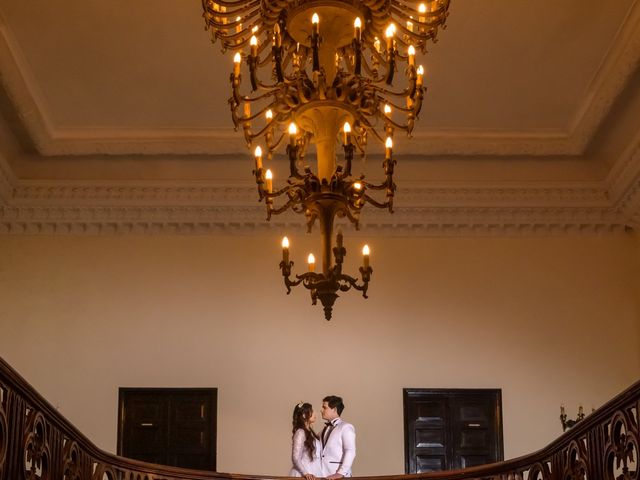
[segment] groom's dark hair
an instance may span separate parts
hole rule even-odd
[[[329,395],[331,396],[326,396],[322,401],[327,403],[327,404],[331,409],[336,408],[336,410],[339,416],[340,416],[342,412],[344,409],[344,405],[343,400],[341,397],[333,395]]]

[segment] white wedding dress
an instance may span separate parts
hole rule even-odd
[[[317,477],[322,477],[321,459],[320,458],[321,444],[319,439],[314,439],[314,447],[313,458],[310,457],[304,445],[305,437],[305,429],[299,428],[293,436],[292,443],[292,467],[288,476],[295,477],[301,477],[305,474],[310,473]]]

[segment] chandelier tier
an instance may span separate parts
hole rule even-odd
[[[232,119],[236,129],[242,128],[247,146],[255,149],[255,175],[259,200],[265,202],[268,219],[287,210],[305,214],[309,233],[318,219],[322,241],[322,273],[315,273],[315,259],[309,258],[309,271],[291,279],[293,262],[289,260],[289,240],[283,239],[283,258],[280,265],[286,289],[302,284],[310,291],[313,305],[320,299],[329,321],[338,291],[359,290],[366,299],[371,272],[368,246],[364,248],[359,280],[341,272],[345,251],[341,231],[336,235],[336,246],[331,246],[335,217],[345,217],[358,229],[361,209],[367,204],[393,212],[394,184],[393,134],[401,130],[410,135],[421,109],[424,95],[424,67],[416,65],[416,51],[425,52],[429,41],[435,41],[440,27],[445,26],[450,0],[427,0],[422,3],[403,0],[202,0],[205,21],[214,42],[219,41],[223,50],[235,51],[230,79],[232,95],[229,101]],[[384,144],[383,182],[373,183],[351,173],[356,150],[364,156],[369,137]],[[282,188],[273,189],[273,172],[263,166],[263,153],[268,163],[278,151],[284,151],[289,161],[288,179]],[[309,144],[315,145],[317,164],[315,173],[303,163]],[[336,145],[342,143],[342,162],[336,159]],[[243,71],[248,77],[249,89],[243,94]],[[369,193],[377,191],[382,192],[377,200]]]

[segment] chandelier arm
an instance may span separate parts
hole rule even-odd
[[[381,102],[383,100],[393,108],[401,112],[407,113],[411,113],[415,110],[411,107],[404,107],[393,102],[387,99],[383,99],[383,97],[378,98]],[[380,116],[381,116],[386,119],[390,119],[390,117],[385,116],[384,113],[380,112]]]
[[[408,129],[408,125],[404,125],[396,122],[390,118],[388,117],[384,117],[385,122],[392,125],[396,128],[400,130],[406,131]]]
[[[385,141],[375,128],[369,121],[366,117],[361,116],[359,120],[364,129],[368,132],[372,132],[377,139],[382,143],[383,143],[384,145]],[[366,141],[365,144],[366,146]]]
[[[344,274],[339,275],[336,280],[341,284],[340,289],[342,291],[347,291],[351,288],[354,288],[355,290],[363,292],[363,297],[368,299],[367,293],[369,281],[372,270],[370,267],[360,267],[361,274],[363,278],[363,284],[361,285],[358,284],[358,280],[348,275]]]
[[[271,123],[267,123],[261,130],[260,129],[257,133],[253,134],[254,133],[250,134],[251,141],[252,140],[263,135],[270,127],[271,129]]]
[[[344,212],[346,216],[355,227],[356,231],[360,229],[359,220],[359,215],[361,207],[350,201],[349,208],[345,209]],[[354,209],[356,213],[355,214],[350,210]]]
[[[370,76],[371,76],[371,80],[370,78],[371,83],[378,83],[384,81],[384,77],[378,77],[378,73],[379,73],[378,69],[370,66],[369,65],[365,58],[363,57],[362,61],[362,65],[366,73]]]
[[[282,142],[285,136],[285,135],[283,132],[280,137],[274,144],[269,144],[271,143],[267,142],[267,146],[270,156],[272,153],[272,152],[276,150]]]
[[[267,217],[269,221],[273,215],[278,215],[284,212],[290,208],[292,207],[293,203],[291,199],[288,202],[281,207],[277,208],[273,208],[272,203],[267,203]]]
[[[390,12],[398,14],[401,12],[403,17],[421,26],[434,27],[440,26],[445,24],[448,14],[448,8],[449,0],[438,2],[438,8],[429,12],[421,13],[410,7],[405,3],[395,0],[390,0]],[[413,14],[414,18],[410,19],[406,12]],[[418,19],[424,17],[424,22]],[[414,21],[416,17],[419,21]]]
[[[280,189],[274,192],[265,192],[264,197],[272,200],[281,196],[286,193],[288,194],[290,199],[295,197],[296,192],[300,191],[304,192],[304,186],[300,183],[294,183],[287,185]]]
[[[224,39],[235,43],[234,49],[239,50],[241,45],[240,40],[244,41],[242,44],[246,46],[246,41],[248,41],[250,37],[244,38],[254,27],[258,26],[257,20],[252,20],[252,18],[259,15],[259,10],[255,11],[247,14],[242,19],[238,20],[239,15],[229,14],[228,17],[234,19],[226,23],[213,20],[211,26],[216,26],[219,30],[225,30],[224,34],[219,35],[224,38]],[[224,13],[223,18],[226,20],[228,14]],[[230,33],[226,32],[226,31],[236,29]],[[247,21],[253,22],[247,25]],[[240,29],[236,28],[240,25]]]
[[[363,183],[366,188],[371,190],[375,190],[377,191],[387,189],[390,185],[389,179],[387,178],[383,183],[379,184],[373,184],[369,182],[364,181]]]
[[[275,107],[275,102],[272,102],[263,107],[256,113],[248,118],[249,121],[252,121],[266,113],[269,110]],[[266,123],[267,126],[274,126],[275,119],[272,119]],[[255,103],[257,99],[253,98],[246,97],[248,102],[251,103]]]
[[[442,23],[446,15],[442,15],[444,9],[440,5],[437,9],[422,13],[402,1],[394,0],[389,1],[389,11],[396,13],[400,11],[406,16],[407,12],[412,15],[414,20],[416,19],[415,23],[426,26],[431,26]],[[424,20],[420,20],[420,18],[424,18]]]
[[[291,287],[295,287],[302,283],[302,280],[291,281],[289,278],[290,277],[284,277],[284,282],[287,289],[287,294],[290,294],[291,290]]]
[[[322,283],[326,280],[323,274],[312,272],[304,272],[306,273],[296,275],[296,278],[300,280],[307,289],[314,290]]]
[[[242,96],[242,101],[245,101],[251,103],[257,102],[264,99],[275,95],[277,88],[266,89],[265,87],[266,92],[261,94],[257,96],[250,97],[249,95]]]
[[[280,262],[279,267],[282,271],[283,279],[285,286],[287,289],[287,294],[290,294],[291,290],[291,287],[295,287],[301,283],[301,280],[292,280],[290,279],[292,267],[293,267],[294,263],[293,261],[286,261],[284,259]]]
[[[223,14],[226,12],[221,12],[214,9],[213,5],[221,6],[226,8],[229,7],[237,7],[239,2],[236,0],[206,0],[202,3],[206,4],[209,11],[214,14]],[[246,4],[244,8],[260,7],[261,0],[254,0]]]
[[[249,38],[245,38],[242,33],[234,35],[239,37],[239,40],[236,40],[225,35],[218,35],[218,39],[219,37],[223,43],[224,50],[230,49],[228,50],[236,50],[240,51],[248,45],[250,40]]]
[[[260,11],[256,10],[249,13],[245,13],[241,20],[236,20],[240,15],[229,14],[217,15],[208,21],[207,28],[213,28],[216,32],[216,36],[230,43],[229,48],[239,51],[242,45],[246,45],[250,37],[249,33],[255,28],[259,26]],[[227,21],[227,18],[232,19],[231,21]],[[222,21],[218,20],[219,17]]]
[[[375,85],[371,85],[372,90],[373,89],[378,93],[379,93],[383,96],[387,95],[389,96],[402,97],[406,97],[410,95],[411,89],[408,87],[401,91],[394,91],[374,84]]]
[[[384,209],[389,208],[390,204],[388,201],[383,203],[377,201],[369,196],[365,194],[364,196],[363,194],[363,199],[368,203],[378,208]]]
[[[269,47],[269,43],[267,42],[263,42],[259,49],[259,54],[263,53],[268,47],[268,52],[269,54],[264,56],[263,60],[258,60],[257,65],[259,67],[263,67],[268,64],[272,62],[273,62],[273,52],[271,47],[270,49]]]

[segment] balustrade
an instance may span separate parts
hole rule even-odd
[[[257,480],[277,477],[255,476],[198,471],[151,464],[109,454],[99,449],[61,415],[4,361],[0,358],[0,480],[203,480],[210,479]],[[639,480],[638,459],[640,436],[638,426],[640,399],[640,381],[593,413],[542,450],[513,460],[461,470],[425,474],[370,477],[379,480],[631,480]]]

